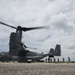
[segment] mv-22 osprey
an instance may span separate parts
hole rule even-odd
[[[38,61],[43,58],[47,56],[52,57],[57,56],[61,56],[61,52],[60,45],[57,44],[55,48],[55,50],[51,48],[49,52],[50,53],[45,54],[41,53],[36,53],[25,49],[27,48],[26,45],[23,44],[21,40],[22,40],[22,31],[26,32],[27,31],[38,29],[43,29],[48,28],[44,26],[40,27],[36,27],[28,28],[19,26],[17,27],[12,26],[2,22],[0,22],[1,25],[4,25],[10,27],[17,30],[15,31],[17,32],[11,32],[10,36],[9,45],[9,52],[8,53],[4,53],[4,52],[0,54],[0,60],[7,61],[5,60],[11,61],[9,60],[13,61],[11,60],[24,61],[28,61],[29,60],[34,61]]]

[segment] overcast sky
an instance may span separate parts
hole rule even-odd
[[[55,48],[56,44],[60,44],[61,45],[62,57],[63,57],[67,58],[68,56],[71,57],[72,60],[75,60],[75,0],[0,0],[0,21],[4,22],[13,26],[17,27],[18,25],[28,27],[46,26],[48,26],[51,28],[46,29],[30,31],[23,33],[23,39],[22,41],[28,46],[32,47],[36,47],[39,49],[37,50],[31,50],[34,51],[47,53],[50,49],[51,48]],[[0,24],[0,51],[9,51],[9,38],[10,34],[12,31],[15,32],[15,30],[8,27],[4,26]]]

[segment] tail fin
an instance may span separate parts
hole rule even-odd
[[[52,47],[49,52],[49,57],[54,57],[54,49]]]
[[[54,55],[57,56],[61,56],[61,47],[58,43],[55,48]]]
[[[49,52],[50,54],[54,54],[54,49],[52,47]]]

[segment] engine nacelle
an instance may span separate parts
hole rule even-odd
[[[16,42],[16,33],[12,32],[10,36],[9,47],[9,55],[14,55],[14,56],[18,54],[18,52]]]

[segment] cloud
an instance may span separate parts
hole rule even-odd
[[[67,19],[69,18],[66,14],[60,13],[60,14],[52,16],[51,19],[51,24],[53,28],[58,30],[62,30],[69,33],[73,32],[75,27],[73,22],[73,24]]]

